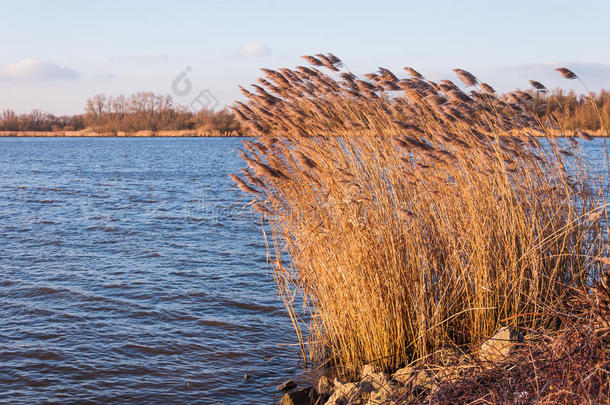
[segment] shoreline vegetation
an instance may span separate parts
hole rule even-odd
[[[119,131],[113,132],[99,132],[92,130],[85,129],[78,131],[0,131],[0,138],[13,137],[104,137],[242,137],[243,135],[237,131],[229,131],[225,132],[217,130],[161,130],[157,131],[143,130],[132,132]]]
[[[321,376],[314,386],[285,394],[280,404],[555,403],[605,403],[610,401],[610,230],[608,214],[609,177],[608,150],[602,167],[591,166],[582,146],[593,137],[557,112],[569,109],[541,83],[531,80],[532,92],[515,91],[503,96],[465,70],[453,69],[461,84],[446,79],[435,83],[408,66],[400,76],[384,68],[359,78],[331,53],[303,57],[309,64],[292,69],[263,69],[264,77],[243,92],[247,100],[232,107],[240,122],[257,137],[243,142],[244,170],[230,176],[240,190],[251,196],[250,206],[265,224],[264,237],[274,278],[292,321],[305,364]],[[597,118],[597,128],[607,133],[608,102],[600,106],[592,93],[581,100]],[[567,68],[557,68],[563,78],[577,82],[581,79]],[[560,105],[555,113],[539,114],[535,111],[553,109],[547,104]],[[559,138],[572,130],[577,137]],[[328,371],[337,378],[324,377]]]
[[[252,131],[240,121],[229,107],[217,111],[206,109],[193,111],[184,106],[175,103],[171,96],[145,92],[141,92],[130,95],[109,96],[102,93],[89,98],[86,102],[83,114],[56,116],[37,109],[25,114],[17,114],[8,108],[0,112],[0,137],[151,137],[155,136],[174,137],[183,137],[252,136]],[[605,130],[610,122],[610,92],[606,90],[586,95],[577,94],[573,91],[567,92],[560,89],[541,91],[534,86],[533,89],[513,92],[495,96],[509,104],[514,102],[516,97],[529,98],[529,102],[523,106],[525,113],[531,114],[541,120],[550,120],[557,124],[555,129],[548,129],[572,137],[578,129],[585,131],[594,136],[610,136]],[[375,82],[368,77],[364,77],[361,85],[371,85]]]
[[[145,92],[140,92],[131,95],[109,96],[102,94],[95,95],[87,100],[84,114],[57,116],[38,110],[34,110],[27,114],[17,114],[8,108],[0,113],[0,136],[170,136],[197,136],[201,137],[212,136],[234,136],[244,133],[234,114],[227,108],[216,110],[204,109],[194,111],[174,102],[171,96]]]
[[[184,137],[200,137],[204,138],[213,137],[252,137],[252,134],[244,133],[238,131],[200,130],[162,130],[158,131],[142,130],[131,132],[120,131],[114,132],[98,132],[86,129],[79,131],[0,131],[0,138],[48,137],[67,138],[90,137],[115,137],[119,138],[124,137],[142,138],[151,137],[173,137],[177,138]],[[553,137],[578,137],[579,133],[575,130],[567,130],[565,131],[554,131]],[[586,133],[593,137],[600,137],[604,138],[610,136],[607,132],[600,129],[597,131],[589,131]]]

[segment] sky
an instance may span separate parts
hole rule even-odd
[[[560,66],[572,68],[591,89],[610,88],[610,2],[606,0],[557,1],[539,0],[486,1],[480,0],[326,1],[235,0],[205,1],[107,0],[103,2],[64,0],[0,0],[0,111],[9,108],[21,113],[37,108],[59,115],[83,112],[86,99],[98,93],[115,95],[146,91],[169,94],[180,104],[221,108],[240,98],[238,86],[253,83],[261,75],[260,68],[294,67],[305,64],[300,55],[333,52],[356,74],[372,72],[381,66],[399,73],[404,66],[411,66],[431,79],[454,78],[451,68],[467,69],[499,90],[526,89],[529,79],[536,79],[550,87],[561,86],[581,91],[578,83],[564,81],[553,69]]]

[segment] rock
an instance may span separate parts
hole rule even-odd
[[[414,387],[415,386],[421,387],[425,389],[431,389],[434,384],[433,377],[427,370],[420,369],[414,374],[412,383]]]
[[[359,387],[354,383],[348,383],[342,384],[339,380],[335,379],[335,390],[326,403],[326,405],[345,405],[350,404],[357,405],[362,404],[362,400],[360,397],[360,391]]]
[[[374,371],[374,368],[370,365],[365,365],[361,372],[361,385],[369,383],[372,386],[367,390],[369,394],[367,403],[371,405],[385,403],[392,390],[389,378],[383,373]],[[361,386],[361,392],[364,387]]]
[[[331,395],[333,390],[333,387],[329,380],[327,376],[323,375],[321,375],[318,379],[316,386],[317,392],[321,395]]]
[[[280,405],[317,405],[319,401],[319,397],[316,391],[313,387],[309,387],[296,390],[291,392],[284,395],[280,401]]]
[[[398,370],[393,374],[393,378],[399,383],[403,385],[408,385],[412,387],[418,387],[421,389],[430,389],[435,385],[434,376],[428,370],[422,369],[416,369],[412,367],[407,367]]]
[[[496,363],[503,361],[510,355],[517,343],[523,342],[523,336],[518,333],[515,329],[508,327],[503,327],[497,331],[494,335],[482,344],[479,353],[479,357],[483,362]]]
[[[374,368],[370,365],[366,365],[362,368],[361,375],[361,380],[369,380],[374,384],[380,387],[386,384],[389,384],[389,380],[386,375],[380,372],[375,372]]]
[[[412,376],[416,370],[412,367],[405,367],[398,370],[393,374],[392,375],[393,379],[401,384],[406,384]]]
[[[374,405],[386,403],[388,397],[392,391],[389,378],[385,374],[381,373],[375,372],[372,366],[367,365],[362,368],[361,381],[347,383],[343,383],[335,378],[335,389],[325,405]]]
[[[290,380],[287,380],[278,386],[277,389],[279,391],[284,391],[292,389],[297,387],[298,385],[297,383],[292,380],[288,379]]]

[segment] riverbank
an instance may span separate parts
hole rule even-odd
[[[239,137],[243,135],[236,131],[225,132],[221,131],[199,130],[165,130],[157,131],[145,130],[129,132],[124,131],[104,132],[99,132],[88,129],[78,131],[0,131],[0,137]]]
[[[297,389],[290,379],[277,390],[293,390],[284,395],[279,405],[307,405],[317,403],[328,405],[349,404],[381,405],[386,404],[408,405],[426,403],[440,404],[463,403],[607,403],[610,398],[610,362],[608,358],[610,347],[610,325],[607,312],[610,304],[610,272],[606,272],[594,288],[575,292],[570,298],[572,309],[571,314],[553,314],[560,317],[562,326],[558,329],[518,329],[503,326],[477,347],[457,346],[446,346],[427,358],[420,359],[389,373],[379,368],[374,360],[362,368],[358,377],[348,381],[323,373],[314,378],[314,386]]]

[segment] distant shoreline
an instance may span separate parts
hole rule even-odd
[[[164,130],[156,131],[146,130],[131,132],[118,131],[114,132],[98,132],[90,130],[82,130],[80,131],[0,131],[0,138],[35,137],[93,137],[142,137],[243,137],[243,135],[236,131],[229,132],[198,130]]]
[[[242,134],[237,131],[223,132],[215,130],[214,131],[198,130],[162,130],[158,131],[146,130],[131,132],[120,131],[112,132],[98,132],[90,130],[82,130],[80,131],[0,131],[0,138],[48,137],[59,138],[81,138],[85,137],[98,138],[153,138],[157,137],[194,138],[229,137],[249,137]],[[605,134],[600,130],[587,132],[594,137],[609,137],[609,134]],[[574,131],[569,131],[562,136],[578,136]]]

